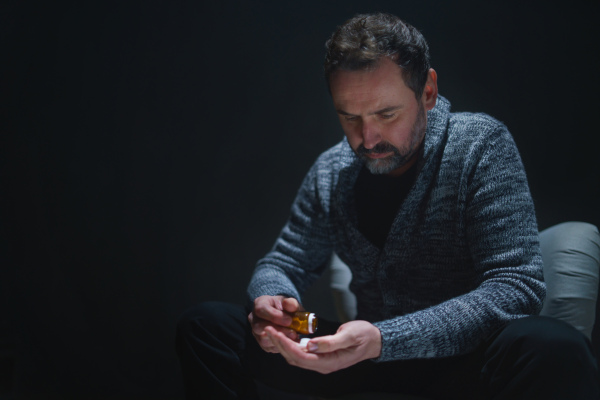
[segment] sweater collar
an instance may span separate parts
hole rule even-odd
[[[405,235],[410,234],[401,226],[411,226],[413,219],[418,217],[411,212],[427,193],[428,187],[432,183],[432,178],[440,162],[443,151],[447,127],[450,116],[450,103],[443,96],[438,96],[436,106],[427,112],[427,128],[424,141],[423,155],[419,161],[416,181],[400,209],[392,226],[392,230]],[[335,209],[341,213],[346,231],[354,231],[358,236],[356,209],[352,192],[363,162],[354,152],[345,138],[342,144],[342,149],[339,160],[340,166],[338,183],[334,198]],[[369,243],[363,250],[375,258],[380,253],[379,249]],[[384,251],[389,251],[389,246],[385,245]],[[397,240],[397,237],[392,237],[392,241]]]
[[[435,162],[436,156],[440,148],[440,144],[444,140],[445,134],[450,116],[450,110],[451,106],[449,101],[445,98],[439,95],[435,107],[427,112],[427,127],[424,145],[424,154],[421,162],[425,165],[429,163]]]

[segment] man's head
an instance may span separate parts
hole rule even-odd
[[[425,134],[427,122],[426,111],[434,108],[437,97],[437,74],[430,68],[427,46],[420,33],[395,17],[384,14],[368,15],[358,16],[348,21],[335,32],[327,43],[328,50],[325,65],[325,72],[332,98],[342,126],[350,145],[372,173],[396,175],[402,174],[414,163]]]
[[[430,65],[429,48],[423,35],[415,28],[392,15],[379,13],[358,15],[347,21],[335,31],[326,43],[326,56],[324,66],[325,77],[329,85],[331,75],[338,70],[354,71],[365,70],[375,67],[383,57],[392,58],[400,68],[404,79],[408,87],[413,90],[418,100],[425,86]]]

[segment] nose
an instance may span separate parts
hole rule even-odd
[[[366,149],[371,149],[377,145],[381,140],[381,136],[377,127],[373,122],[363,121],[361,129],[362,133],[363,145]]]

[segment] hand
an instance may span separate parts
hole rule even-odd
[[[266,332],[265,328],[269,327],[274,331],[280,333],[285,337],[292,341],[296,342],[300,339],[298,333],[288,327],[292,324],[292,319],[289,313],[304,310],[295,298],[287,298],[283,296],[262,296],[255,299],[253,311],[248,315],[248,319],[251,325],[252,333],[263,350],[272,353],[278,353],[279,351]]]
[[[364,360],[379,357],[381,353],[381,334],[378,328],[366,321],[352,321],[340,326],[336,334],[311,339],[308,343],[307,350],[303,350],[292,340],[272,327],[264,327],[273,344],[288,362],[292,365],[326,374],[348,367]]]

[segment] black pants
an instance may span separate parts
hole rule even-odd
[[[529,317],[513,321],[486,341],[473,352],[465,355],[438,359],[419,359],[377,363],[367,360],[346,369],[326,375],[290,366],[281,355],[263,352],[253,337],[247,319],[248,311],[244,307],[210,301],[191,309],[179,321],[177,336],[177,349],[181,364],[187,399],[258,399],[255,380],[284,391],[329,397],[364,391],[390,392],[412,394],[434,399],[541,399],[600,400],[597,364],[588,339],[568,324],[549,317]],[[340,324],[320,322],[319,334],[333,334]]]

